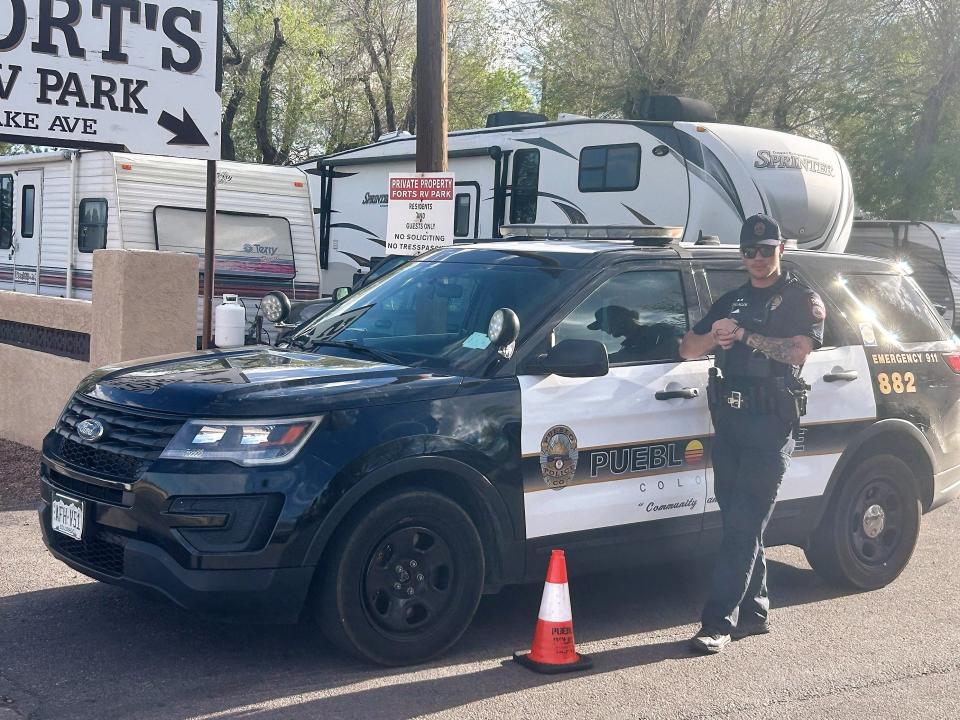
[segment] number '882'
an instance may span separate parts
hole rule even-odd
[[[907,372],[902,374],[898,372],[891,373],[878,373],[876,377],[877,385],[880,392],[885,395],[893,393],[912,393],[916,392],[915,377],[912,372]]]

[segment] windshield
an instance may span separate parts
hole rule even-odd
[[[499,308],[511,308],[520,319],[520,341],[537,326],[540,316],[556,305],[558,295],[570,289],[563,270],[555,268],[441,262],[416,261],[410,262],[331,308],[300,331],[290,342],[309,350],[349,354],[357,345],[379,352],[385,360],[391,357],[406,365],[465,375],[478,374],[497,355],[486,334],[491,315]]]

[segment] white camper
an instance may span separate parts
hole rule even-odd
[[[685,227],[684,242],[696,242],[701,235],[718,235],[722,243],[737,243],[744,218],[763,211],[780,221],[785,236],[796,240],[800,248],[842,251],[851,225],[854,201],[850,175],[842,157],[831,145],[766,129],[687,121],[661,122],[569,118],[503,126],[501,121],[516,122],[518,113],[492,114],[487,128],[449,133],[449,168],[455,175],[455,238],[497,237],[503,224],[640,224]],[[321,267],[329,288],[351,284],[354,273],[385,253],[388,173],[413,171],[415,164],[415,137],[401,132],[367,146],[301,163],[313,186]]]
[[[101,151],[85,152],[65,151],[0,157],[0,289],[68,297],[90,297],[92,279],[92,252],[99,248],[138,249],[197,253],[201,268],[204,244],[206,165],[204,161]],[[281,290],[294,299],[318,298],[320,281],[309,183],[300,169],[231,162],[218,162],[215,276],[215,294],[233,293],[243,298],[251,318],[257,301],[270,290]]]
[[[960,246],[960,225],[935,222],[875,220],[856,220],[853,225],[845,252],[905,262],[909,265],[914,278],[932,302],[942,310],[943,316],[953,328],[960,330]]]

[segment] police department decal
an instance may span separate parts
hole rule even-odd
[[[766,224],[763,222],[757,222],[754,226],[754,234],[758,237],[762,236],[766,228]]]
[[[576,436],[568,426],[559,425],[550,428],[545,434],[541,442],[540,463],[542,478],[548,487],[558,490],[570,484],[575,473],[578,459],[577,440]]]

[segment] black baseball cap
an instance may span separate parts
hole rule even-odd
[[[756,214],[746,219],[742,227],[740,235],[740,247],[746,247],[763,244],[781,244],[783,240],[778,223],[770,216],[763,214]]]

